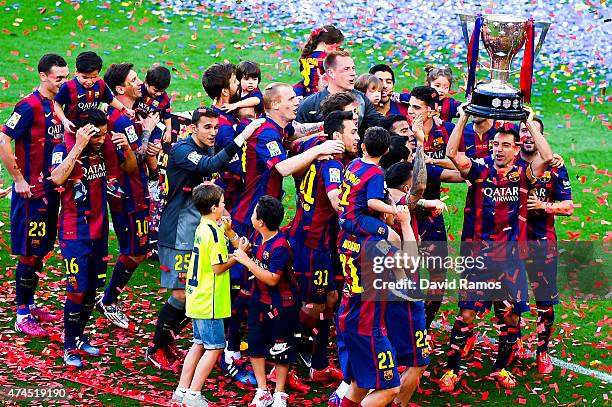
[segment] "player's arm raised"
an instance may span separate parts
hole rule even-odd
[[[553,154],[549,144],[540,131],[540,126],[535,120],[535,113],[532,108],[528,106],[524,106],[524,110],[528,111],[528,116],[525,122],[527,129],[531,135],[538,153],[535,158],[531,163],[531,169],[534,176],[540,176],[545,170],[548,165],[552,163],[553,159]]]
[[[408,202],[409,209],[413,210],[416,206],[418,202],[422,197],[427,185],[427,171],[425,161],[425,155],[423,150],[424,134],[421,130],[418,135],[415,132],[415,137],[417,141],[417,145],[414,154],[413,162],[412,183],[409,193]]]
[[[458,107],[459,119],[450,136],[447,145],[446,156],[450,159],[463,177],[467,176],[471,168],[472,164],[471,160],[463,154],[459,153],[461,138],[468,120],[468,115],[464,110],[465,104]]]
[[[279,162],[275,166],[276,170],[284,177],[294,174],[298,174],[306,170],[313,160],[323,157],[339,154],[344,152],[344,146],[341,140],[328,140],[316,146],[315,146],[300,154],[291,157]]]
[[[76,143],[70,152],[55,169],[51,172],[51,180],[56,185],[63,185],[67,180],[72,172],[77,160],[80,156],[83,150],[88,145],[90,138],[99,130],[94,126],[88,123],[87,125],[77,130],[76,135]]]

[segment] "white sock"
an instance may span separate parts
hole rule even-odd
[[[17,314],[16,319],[17,319],[17,323],[21,323],[22,321],[30,316],[30,314],[20,315],[22,314]]]
[[[343,399],[347,392],[350,386],[350,385],[345,382],[346,381],[341,381],[341,382],[336,390],[336,392],[337,396],[341,399]]]
[[[176,394],[184,397],[188,389],[180,387],[177,387],[175,391]]]
[[[200,391],[196,391],[188,390],[185,396],[186,398],[191,399],[195,399],[202,395]]]

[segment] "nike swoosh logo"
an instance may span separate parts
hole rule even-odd
[[[50,111],[49,113],[45,113],[45,117],[50,117],[51,113]]]
[[[274,347],[270,349],[269,353],[273,356],[278,355],[285,352],[286,351],[291,347],[283,343],[283,346],[274,346]]]

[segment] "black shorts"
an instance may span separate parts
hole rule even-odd
[[[255,300],[251,300],[249,305],[248,324],[248,354],[252,357],[263,357],[279,364],[289,364],[294,362],[296,357],[295,340],[294,336],[296,331],[298,318],[298,309],[296,306],[286,307],[279,307],[263,304]]]

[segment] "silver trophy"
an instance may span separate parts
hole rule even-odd
[[[470,51],[470,35],[467,24],[474,25],[474,41],[479,41],[478,35],[490,57],[489,67],[482,67],[490,72],[490,80],[478,82],[472,90],[469,77],[467,93],[469,104],[465,110],[470,114],[488,118],[508,120],[524,120],[526,115],[522,105],[525,97],[529,103],[533,67],[533,63],[540,50],[550,25],[548,22],[534,22],[526,18],[500,14],[494,14],[478,16],[459,14],[465,42]],[[511,70],[512,62],[515,56],[524,45],[526,45],[524,59],[528,58],[521,71],[521,89],[517,89],[508,82],[510,74],[516,72]],[[472,50],[472,58],[478,58],[478,43]],[[535,45],[535,31],[539,33],[537,45]],[[471,70],[472,82],[475,82],[475,71]],[[525,44],[531,40],[531,45]]]

